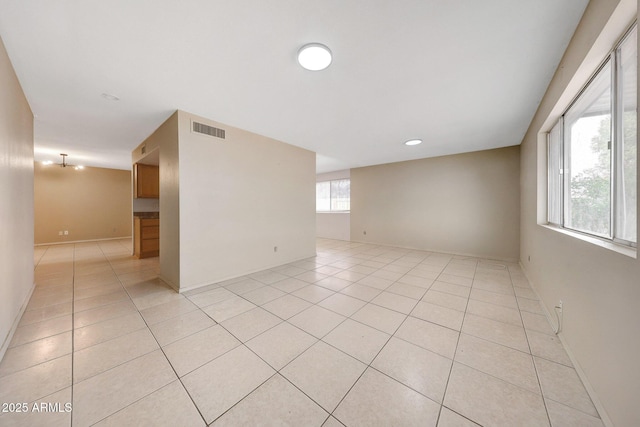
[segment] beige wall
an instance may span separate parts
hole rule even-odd
[[[35,243],[40,244],[105,239],[131,236],[131,171],[90,167],[79,170],[52,165],[45,166],[36,162],[34,173],[34,185]],[[60,236],[59,231],[69,230],[69,234]]]
[[[351,169],[351,240],[507,260],[517,260],[519,255],[519,146],[506,148]]]
[[[0,361],[5,352],[20,315],[34,286],[33,213],[33,116],[3,45],[0,39],[0,226],[2,230],[0,234]]]
[[[316,214],[316,237],[323,238],[334,239],[347,241],[351,241],[351,235],[350,212],[338,212],[334,213],[328,212],[320,212]]]
[[[159,150],[159,169],[160,191],[159,203],[160,221],[160,278],[176,289],[180,289],[180,197],[178,127],[178,112],[175,112],[155,131],[132,152],[132,163],[138,162],[150,153]],[[141,151],[143,146],[146,147],[144,155]]]
[[[315,153],[249,132],[179,111],[179,183],[180,225],[180,290],[188,289],[290,262],[315,255]],[[190,132],[192,119],[227,130],[225,140]],[[163,194],[161,186],[161,224],[165,215]],[[161,242],[161,254],[164,249]]]
[[[316,233],[317,237],[349,241],[351,240],[350,227],[350,212],[322,212],[316,214]],[[320,174],[316,175],[316,182],[327,181],[341,179],[350,178],[350,170],[343,170],[333,172]]]
[[[601,416],[609,426],[640,426],[640,407],[637,400],[640,395],[640,340],[637,335],[640,324],[640,260],[566,234],[556,231],[539,224],[546,221],[546,181],[545,134],[624,31],[637,16],[636,0],[625,1],[591,1],[532,123],[521,146],[521,262],[530,280],[543,301],[548,312],[553,312],[553,308],[559,300],[563,301],[563,329],[560,336],[592,393]]]

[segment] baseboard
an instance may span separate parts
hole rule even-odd
[[[132,238],[131,234],[130,236],[107,238],[96,239],[84,240],[66,241],[62,242],[40,243],[34,244],[35,247],[42,246],[62,245],[66,244],[89,243],[93,242],[110,241],[115,240],[130,239]]]
[[[35,289],[35,282],[31,288],[18,313],[14,320],[11,328],[4,341],[0,350],[0,362],[2,361],[4,356],[15,333],[32,295]]]
[[[408,246],[402,246],[395,244],[374,242],[357,240],[351,240],[351,242],[356,243],[380,246],[386,246],[392,248],[420,251],[450,255],[455,256],[469,257],[487,260],[513,263],[517,263],[520,261],[516,258],[506,258],[497,256],[473,254],[473,253],[454,252],[438,249],[420,248]],[[338,240],[337,238],[332,240]]]
[[[187,288],[180,287],[178,291],[180,293],[191,291],[217,283],[256,273],[262,271],[267,270],[284,265],[293,263],[297,262],[316,256],[315,251],[314,254],[294,259],[283,263],[279,263],[272,265],[251,270],[238,275],[236,275],[220,279],[216,279],[215,282],[210,282],[191,286]],[[175,289],[177,289],[169,283],[167,283]]]
[[[160,280],[179,293],[181,292],[178,286],[176,286],[173,282],[169,280],[165,277],[160,274],[158,276],[159,281]]]
[[[352,240],[350,239],[345,239],[338,237],[331,237],[316,235],[316,239],[334,240],[346,242],[352,242]]]
[[[607,427],[615,427],[598,396],[576,358],[571,349],[567,344],[562,331],[555,335],[558,337],[576,372],[583,384],[598,413],[603,423]],[[534,283],[529,276],[521,260],[520,259],[519,264],[529,284],[539,301],[545,316],[551,325],[558,326],[557,322],[553,317],[542,299]]]

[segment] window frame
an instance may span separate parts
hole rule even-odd
[[[337,179],[318,181],[316,183],[316,213],[350,213],[350,203],[351,199],[350,194],[350,178],[341,178]],[[333,183],[340,181],[349,181],[349,209],[343,210],[333,209],[333,204],[334,200],[333,195]],[[322,183],[328,183],[329,189],[329,210],[318,210],[317,193],[317,186]]]
[[[547,224],[563,228],[564,210],[564,167],[564,117],[562,115],[547,134]],[[550,166],[550,160],[552,156],[552,132],[558,127],[559,142],[558,145],[558,157],[557,162],[558,172],[557,184],[559,184],[559,189],[552,189],[551,185],[553,181],[551,177],[552,172]],[[556,208],[559,215],[559,221],[552,220],[550,199],[553,191],[557,191],[556,197],[558,198],[559,204]]]
[[[620,197],[619,191],[621,184],[621,163],[624,159],[624,138],[623,119],[624,107],[623,88],[621,76],[622,71],[621,48],[633,32],[638,30],[637,20],[627,29],[562,113],[558,119],[547,133],[547,145],[546,149],[547,161],[547,226],[560,228],[569,232],[587,236],[604,241],[610,242],[637,250],[638,231],[636,229],[636,242],[618,237],[618,212],[621,208],[618,204]],[[565,126],[565,116],[580,99],[594,81],[609,63],[611,67],[610,73],[611,89],[611,122],[610,167],[610,233],[608,237],[603,235],[566,226],[568,186],[569,182],[567,174],[569,164]],[[553,183],[551,179],[552,133],[559,125],[559,162],[560,168],[559,175],[560,189],[551,188]],[[555,222],[551,214],[554,192],[561,205],[555,208],[560,212],[560,223]],[[636,104],[636,147],[638,146],[637,109]],[[638,167],[636,163],[636,176],[638,176]]]

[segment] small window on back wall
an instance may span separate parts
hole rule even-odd
[[[319,212],[346,212],[350,211],[350,179],[340,179],[342,180],[325,181],[316,183],[316,210]]]
[[[637,246],[637,104],[637,30],[635,26],[610,54],[597,72],[551,130],[548,137],[548,222],[561,227],[600,237],[633,247]]]

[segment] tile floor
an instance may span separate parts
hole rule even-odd
[[[253,425],[336,426],[343,425],[392,426],[602,426],[597,412],[559,341],[555,336],[518,264],[387,247],[318,239],[318,256],[178,295],[158,280],[158,259],[133,260],[128,240],[35,248],[36,288],[0,367],[0,403],[27,403],[28,413],[1,413],[0,426],[111,426],[144,425],[156,426]],[[72,405],[72,412],[63,411],[67,402]]]

